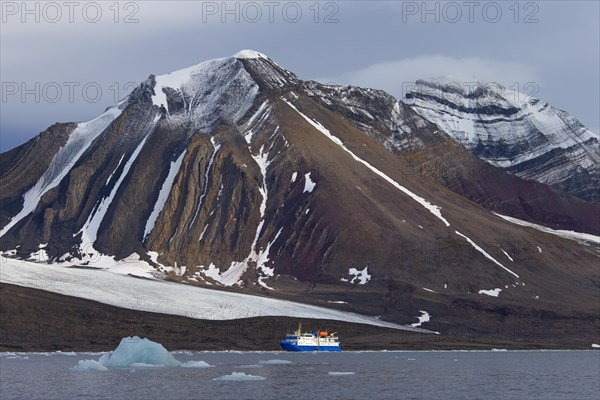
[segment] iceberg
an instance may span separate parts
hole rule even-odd
[[[138,368],[169,367],[200,368],[215,367],[203,361],[188,361],[183,363],[178,360],[159,343],[150,340],[146,338],[141,338],[137,336],[123,338],[118,346],[114,351],[103,354],[98,361],[92,360],[79,360],[78,365],[70,369],[75,371],[94,370],[106,370],[113,367],[121,368],[125,367]]]
[[[139,338],[137,335],[132,337],[126,337],[122,339],[118,347],[113,351],[102,355],[98,362],[106,367],[128,367],[143,364],[145,365],[173,367],[179,366],[182,363],[176,359],[159,343],[154,342],[146,338]]]

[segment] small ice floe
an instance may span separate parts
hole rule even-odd
[[[232,374],[228,375],[226,375],[211,379],[214,381],[261,381],[266,379],[265,377],[252,375],[243,373],[244,372],[233,372]]]
[[[423,287],[422,289],[429,292],[436,293],[437,293],[437,292],[431,289]]]
[[[288,360],[278,359],[272,359],[268,360],[261,360],[257,363],[259,364],[268,365],[280,365],[293,364],[293,362]]]
[[[77,365],[70,370],[74,371],[88,371],[92,370],[99,371],[105,371],[109,369],[97,361],[93,360],[79,360]]]
[[[491,351],[498,352],[506,352],[507,350],[508,349],[504,349],[492,348]]]
[[[328,375],[333,376],[337,376],[354,375],[355,373],[356,372],[346,371],[331,371],[327,373],[329,374]]]
[[[495,288],[497,289],[484,290],[486,289],[479,290],[478,294],[482,294],[493,297],[498,297],[500,293],[503,290],[500,288]]]
[[[14,355],[12,356],[8,356],[5,358],[10,359],[14,359],[27,360],[30,358],[27,356]]]
[[[408,358],[407,361],[414,361],[417,359],[413,358]]]
[[[328,303],[341,304],[348,304],[347,302],[343,301],[328,301]]]
[[[537,246],[538,251],[541,253],[542,253],[542,251],[541,247]]]
[[[204,361],[187,361],[180,365],[180,367],[189,368],[208,368],[213,367],[215,366],[209,364]]]
[[[592,344],[591,347],[594,348],[600,348],[600,345],[598,344]]]
[[[254,364],[250,364],[246,365],[241,365],[235,368],[245,369],[262,368],[263,366],[264,365]]]

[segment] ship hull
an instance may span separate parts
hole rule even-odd
[[[284,350],[292,352],[312,352],[316,351],[321,352],[321,351],[328,352],[340,352],[342,347],[338,346],[327,346],[321,345],[317,346],[309,345],[299,345],[295,343],[283,340],[279,343]]]

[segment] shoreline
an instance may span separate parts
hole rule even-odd
[[[517,341],[510,335],[496,336],[471,330],[465,336],[413,332],[369,325],[339,321],[286,317],[259,317],[230,320],[201,320],[178,316],[138,311],[112,306],[89,300],[57,294],[40,290],[2,283],[0,287],[0,352],[93,352],[114,350],[122,338],[135,335],[148,338],[161,344],[170,351],[255,351],[284,352],[279,347],[279,341],[301,321],[306,330],[325,328],[340,335],[343,351],[493,351],[492,349],[528,351],[581,350],[598,350],[591,347],[592,343],[600,344],[600,337],[589,335],[573,342],[567,331],[560,337],[552,337],[553,341],[547,340],[548,336],[538,337],[525,331],[520,333]]]

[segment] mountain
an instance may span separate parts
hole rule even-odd
[[[406,94],[406,99],[412,109],[447,133],[481,159],[522,178],[539,182],[569,193],[584,200],[600,203],[600,144],[597,136],[565,111],[559,110],[541,100],[495,84],[478,83],[474,85],[418,81],[414,89]]]
[[[522,179],[484,161],[409,106],[382,91],[304,81],[259,52],[243,51],[231,57],[212,60],[175,72],[146,78],[129,96],[90,122],[55,124],[25,144],[0,155],[1,179],[0,249],[9,257],[36,258],[79,267],[102,267],[107,259],[139,259],[154,266],[161,277],[187,284],[254,293],[372,315],[401,324],[417,323],[448,335],[467,328],[487,333],[502,324],[539,340],[562,340],[574,329],[582,333],[578,340],[596,339],[600,322],[597,312],[600,275],[597,269],[600,207],[538,182]],[[531,223],[592,234],[586,235],[535,229]],[[530,222],[527,227],[496,214],[503,214]],[[529,330],[533,320],[544,329]]]

